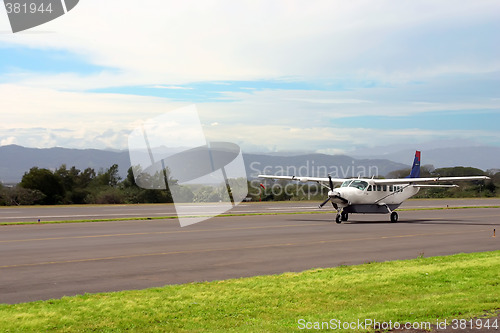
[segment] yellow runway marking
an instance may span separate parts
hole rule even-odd
[[[351,239],[342,239],[326,240],[298,243],[292,243],[272,244],[249,246],[225,248],[215,248],[211,249],[176,251],[155,253],[115,256],[96,258],[79,259],[33,263],[0,266],[0,269],[40,266],[60,264],[73,263],[93,262],[111,260],[126,259],[157,256],[163,256],[183,254],[208,253],[213,252],[231,251],[240,250],[251,250],[268,248],[312,245],[334,243],[369,241],[383,239],[387,239],[408,238],[417,237],[438,236],[464,234],[480,233],[488,231],[483,229],[484,230],[472,231],[454,232],[428,233],[401,235],[359,238]]]

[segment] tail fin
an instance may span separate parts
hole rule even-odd
[[[419,178],[420,176],[420,165],[421,153],[420,151],[416,151],[414,160],[410,175],[405,178]]]

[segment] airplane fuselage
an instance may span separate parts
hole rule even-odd
[[[328,193],[332,203],[339,207],[343,208],[344,213],[390,213],[401,205],[402,202],[418,193],[419,188],[410,184],[386,185],[377,185],[370,179],[352,179],[346,181],[339,187]]]
[[[321,183],[328,182],[329,187],[328,198],[318,206],[321,208],[330,201],[337,211],[336,222],[347,221],[349,213],[374,214],[385,214],[389,213],[391,222],[398,222],[398,213],[394,211],[406,200],[418,193],[420,187],[457,187],[457,185],[451,185],[435,184],[439,182],[469,181],[486,180],[490,177],[485,176],[443,177],[434,177],[420,178],[421,155],[420,151],[416,151],[414,160],[410,175],[405,178],[393,179],[352,179],[325,177],[310,177],[280,176],[258,175],[263,178],[295,180],[303,182],[314,182]],[[335,184],[341,184],[340,187],[335,187]]]

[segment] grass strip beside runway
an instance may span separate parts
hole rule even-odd
[[[330,322],[333,318],[345,322],[369,319],[381,322],[434,322],[438,319],[471,318],[500,308],[500,251],[426,258],[323,269],[315,269],[302,272],[171,286],[141,290],[67,297],[57,300],[43,301],[13,305],[0,305],[0,327],[3,332],[35,331],[54,332],[92,331],[189,332],[280,332],[299,331],[299,323]]]

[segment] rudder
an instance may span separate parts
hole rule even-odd
[[[405,178],[419,178],[420,176],[420,169],[421,153],[420,151],[416,151],[414,160],[411,171],[410,175]]]

